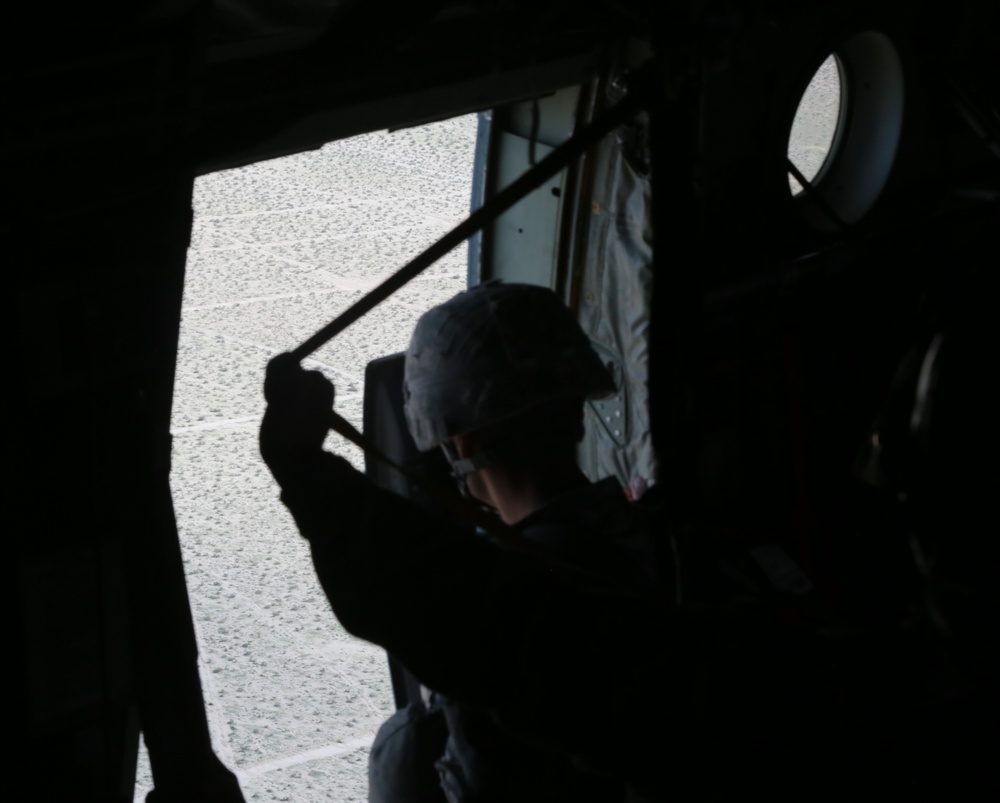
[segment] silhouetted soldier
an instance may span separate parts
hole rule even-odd
[[[614,478],[592,484],[577,466],[576,447],[583,434],[583,402],[614,393],[614,383],[569,310],[548,290],[537,286],[488,284],[465,292],[425,314],[416,327],[405,359],[405,416],[417,447],[425,452],[441,446],[464,493],[491,509],[505,525],[515,526],[523,537],[586,570],[633,588],[654,589],[652,547],[643,522]],[[333,392],[321,375],[304,371],[280,357],[270,366],[267,390],[270,406],[262,430],[262,451],[283,487],[283,497],[312,543],[316,567],[328,591],[341,582],[328,554],[332,539],[353,538],[372,543],[389,528],[419,541],[420,534],[405,534],[416,526],[437,537],[441,522],[417,519],[408,507],[382,508],[378,493],[346,463],[320,451]],[[488,713],[435,692],[432,705],[440,708],[450,735],[436,768],[449,801],[523,800],[622,800],[622,783],[583,775],[564,756],[531,746],[496,726]],[[372,782],[392,774],[393,753],[415,754],[426,748],[405,743],[434,728],[410,711],[402,712],[384,729],[376,748]],[[462,645],[472,627],[489,636],[489,622],[457,618],[455,612],[474,602],[466,590],[442,601],[448,611],[428,612],[426,623]],[[316,522],[338,499],[344,506],[374,504],[379,518]],[[443,574],[464,574],[468,569],[449,554],[429,568],[424,580],[437,585]],[[387,590],[390,595],[413,593],[404,584]],[[426,639],[420,650],[433,654],[435,639]],[[487,586],[474,591],[480,597],[493,593]],[[385,552],[382,561],[407,560]],[[379,794],[373,783],[372,799],[389,799]],[[369,605],[359,598],[355,601],[379,617]],[[400,605],[420,605],[419,597]]]
[[[823,616],[805,626],[791,626],[766,602],[782,595],[780,580],[768,592],[766,571],[727,585],[712,575],[721,564],[739,576],[744,555],[704,548],[712,538],[671,537],[657,527],[652,550],[639,510],[612,484],[587,482],[574,462],[582,400],[611,389],[610,381],[569,312],[547,290],[490,284],[460,295],[421,318],[406,358],[406,417],[418,447],[442,446],[469,493],[551,557],[499,547],[488,538],[472,538],[420,507],[372,485],[343,459],[323,450],[335,391],[320,373],[303,371],[288,354],[271,361],[265,388],[269,405],[261,428],[261,450],[312,553],[319,578],[339,620],[353,634],[383,646],[402,661],[424,685],[454,702],[449,753],[442,765],[461,799],[530,799],[532,791],[558,800],[549,783],[565,780],[569,796],[613,799],[625,785],[629,800],[730,798],[747,790],[766,791],[772,799],[839,800],[856,797],[861,783],[882,795],[901,790],[908,766],[900,729],[918,720],[911,704],[927,652],[902,631],[852,632]],[[475,740],[463,744],[463,726],[484,723],[490,734],[477,761]],[[937,754],[932,743],[913,753],[921,761]],[[525,784],[535,770],[541,773],[537,789]],[[507,765],[498,773],[489,750]]]

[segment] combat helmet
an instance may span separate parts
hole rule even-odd
[[[595,352],[573,314],[550,289],[533,285],[490,282],[471,288],[425,313],[418,321],[406,353],[404,375],[404,410],[408,426],[418,448],[426,452],[455,436],[470,433],[561,397],[602,398],[616,392],[612,377]]]

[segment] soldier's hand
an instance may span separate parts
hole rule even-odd
[[[291,354],[285,353],[273,358],[267,367],[264,385],[264,391],[267,407],[260,429],[259,444],[262,457],[280,484],[293,480],[302,470],[307,470],[310,459],[319,452],[329,430],[330,414],[334,400],[334,387],[320,372],[304,370]]]

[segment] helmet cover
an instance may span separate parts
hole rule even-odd
[[[457,435],[469,433],[528,410],[541,403],[563,397],[602,398],[616,391],[609,369],[603,365],[574,316],[553,291],[540,286],[489,282],[461,293],[425,313],[417,322],[404,362],[404,414],[417,447],[425,452]]]

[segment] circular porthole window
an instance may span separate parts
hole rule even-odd
[[[842,99],[842,86],[839,64],[836,55],[830,55],[822,64],[812,78],[799,103],[792,126],[787,149],[788,159],[808,182],[814,183],[826,163],[838,129]],[[790,170],[788,180],[792,194],[797,195],[803,191],[803,186]]]
[[[819,230],[835,231],[856,223],[871,209],[885,186],[894,162],[902,125],[904,94],[903,68],[898,51],[889,37],[878,31],[865,31],[849,37],[820,65],[802,95],[790,130],[787,149],[788,182],[791,194],[806,220]]]

